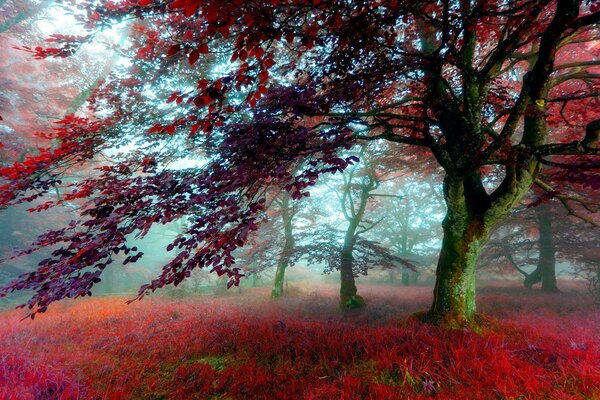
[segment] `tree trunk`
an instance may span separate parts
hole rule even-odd
[[[289,208],[290,198],[289,194],[285,193],[282,202],[282,218],[284,226],[284,230],[285,242],[279,257],[276,270],[271,296],[273,298],[280,298],[284,293],[284,288],[285,272],[290,260],[291,254],[295,245],[293,234],[292,225],[293,214]]]
[[[535,270],[524,279],[524,286],[530,290],[534,284],[542,282],[542,291],[552,293],[558,291],[556,279],[556,261],[555,257],[556,249],[553,236],[552,223],[551,216],[547,205],[542,205],[535,208],[537,218],[539,233],[538,246],[539,244],[539,253],[538,264]]]
[[[558,292],[555,267],[556,262],[555,255],[556,251],[553,236],[551,216],[549,213],[548,206],[541,206],[536,208],[536,212],[538,220],[539,230],[539,253],[538,268],[540,271],[542,286],[542,291],[547,292]]]
[[[407,268],[403,268],[401,277],[402,285],[405,286],[410,286],[411,282],[411,279],[409,271]]]
[[[364,299],[357,294],[357,290],[353,268],[353,253],[355,244],[360,234],[358,230],[364,216],[370,192],[378,186],[375,181],[370,178],[367,182],[362,183],[360,189],[360,197],[358,207],[355,211],[354,205],[350,205],[350,213],[345,213],[349,224],[345,236],[344,242],[340,254],[340,278],[341,282],[340,289],[340,304],[342,308],[349,309],[354,309],[363,307],[365,303]],[[350,178],[345,189],[347,193],[351,193],[351,186],[352,178]],[[346,207],[345,201],[342,201],[342,207]]]
[[[487,233],[483,221],[475,219],[463,221],[456,221],[447,216],[444,222],[444,237],[436,272],[436,280],[433,303],[429,313],[429,317],[442,325],[452,328],[467,325],[471,323],[476,312],[475,294],[475,274],[477,258],[487,238]]]
[[[357,294],[357,290],[353,268],[353,259],[352,252],[356,238],[354,234],[355,229],[350,227],[347,232],[344,244],[340,256],[340,277],[341,281],[340,292],[340,302],[342,307],[348,309],[361,308],[364,304],[364,299]]]
[[[273,298],[278,298],[284,295],[284,286],[285,272],[287,267],[289,263],[289,255],[285,255],[287,244],[283,249],[280,255],[277,265],[271,296]]]
[[[444,186],[445,196],[448,209],[447,214],[442,224],[444,236],[436,272],[433,303],[427,315],[428,319],[450,329],[471,325],[476,312],[475,293],[475,275],[477,259],[483,246],[488,238],[491,225],[488,219],[477,215],[467,209],[464,193],[463,184],[447,177]]]

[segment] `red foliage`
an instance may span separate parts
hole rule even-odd
[[[576,292],[554,297],[527,294],[521,298],[517,289],[486,288],[480,301],[487,313],[502,317],[503,323],[492,321],[481,334],[470,331],[447,332],[411,319],[397,320],[397,310],[415,307],[414,300],[428,302],[429,288],[406,288],[364,287],[371,300],[364,314],[347,316],[338,312],[335,288],[322,288],[325,295],[286,299],[280,302],[264,304],[267,293],[256,290],[241,298],[172,300],[155,299],[129,306],[120,299],[109,298],[67,303],[56,307],[33,323],[20,321],[17,311],[1,313],[0,344],[0,397],[24,399],[89,398],[116,399],[159,398],[172,399],[385,399],[463,399],[517,398],[534,399],[588,399],[600,395],[600,343],[597,337],[600,313],[580,310],[586,303]]]

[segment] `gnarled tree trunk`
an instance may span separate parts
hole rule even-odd
[[[520,185],[512,184],[510,189],[502,188],[497,189],[502,195],[494,196],[487,195],[476,172],[461,176],[453,176],[447,175],[444,181],[444,195],[448,210],[445,218],[442,224],[444,235],[436,272],[433,303],[427,315],[428,319],[448,328],[453,329],[473,324],[476,311],[475,292],[475,276],[477,260],[482,249],[489,238],[492,228],[507,215],[512,206],[521,199],[530,186],[531,176],[524,178]],[[527,170],[521,170],[523,176],[528,175]]]
[[[467,209],[462,182],[451,178],[446,178],[444,187],[446,201],[448,208],[447,214],[443,222],[444,237],[436,271],[436,282],[433,303],[428,316],[443,325],[451,327],[468,324],[473,318],[476,310],[475,299],[475,273],[476,263],[481,250],[488,238],[490,229],[490,225],[483,216],[477,216]]]

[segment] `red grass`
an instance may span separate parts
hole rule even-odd
[[[14,311],[0,313],[0,399],[384,399],[589,399],[600,398],[600,311],[585,311],[586,301],[574,291],[548,296],[527,294],[519,289],[495,287],[480,291],[480,309],[499,319],[481,335],[469,331],[445,332],[406,318],[412,312],[425,308],[430,296],[430,288],[371,287],[360,290],[370,301],[365,311],[357,314],[341,314],[337,309],[335,287],[325,287],[276,302],[269,302],[266,289],[247,291],[241,296],[218,299],[202,297],[179,300],[156,298],[126,306],[123,298],[100,298],[60,304],[34,321],[19,322],[20,312]]]

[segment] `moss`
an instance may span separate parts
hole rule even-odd
[[[363,297],[357,294],[349,296],[342,296],[341,299],[341,307],[344,309],[359,309],[365,306],[367,304],[366,303]]]

